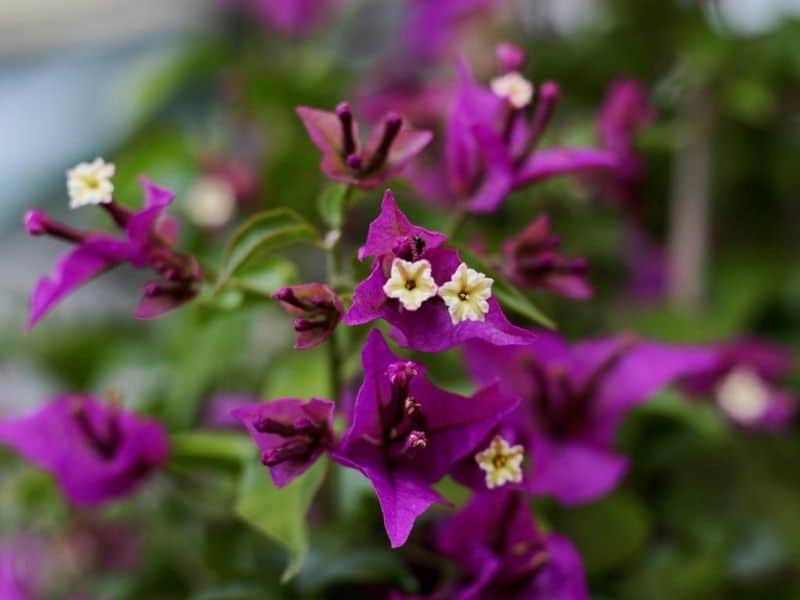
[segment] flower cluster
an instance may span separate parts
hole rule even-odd
[[[100,274],[125,263],[140,269],[149,269],[157,275],[158,279],[147,284],[136,311],[136,317],[144,319],[155,318],[193,299],[197,294],[202,275],[198,262],[191,256],[184,255],[173,249],[178,235],[178,223],[163,213],[175,197],[169,190],[158,186],[143,178],[141,182],[145,197],[144,207],[139,211],[133,212],[114,202],[111,196],[113,189],[110,179],[114,172],[114,166],[99,160],[81,164],[68,172],[68,186],[71,208],[98,204],[107,212],[115,224],[125,234],[122,238],[95,231],[82,231],[55,220],[38,210],[29,211],[25,216],[26,232],[32,236],[50,236],[72,244],[75,248],[59,260],[52,276],[42,278],[34,288],[28,325],[32,327],[71,293]]]
[[[383,113],[364,143],[350,105],[342,101],[332,112],[301,106],[295,110],[321,158],[320,171],[335,184],[322,195],[321,219],[328,232],[283,206],[241,223],[216,267],[202,270],[196,257],[177,251],[178,222],[165,214],[175,195],[143,178],[144,207],[132,211],[114,200],[114,165],[99,159],[78,165],[66,173],[70,209],[94,205],[107,213],[120,235],[76,229],[34,209],[23,219],[28,235],[57,237],[73,247],[33,289],[28,324],[32,328],[62,300],[95,277],[124,264],[152,273],[135,315],[150,320],[203,295],[196,310],[205,319],[223,306],[223,288],[247,289],[291,315],[297,351],[325,345],[326,353],[304,353],[327,360],[327,373],[310,357],[302,376],[331,382],[329,393],[278,393],[266,401],[249,393],[216,394],[208,405],[200,438],[172,444],[167,429],[179,424],[152,420],[122,407],[116,394],[106,401],[86,393],[59,394],[31,415],[0,419],[0,441],[51,475],[72,505],[94,506],[127,496],[165,465],[172,449],[205,454],[259,476],[271,493],[305,495],[339,492],[334,477],[322,485],[326,468],[351,469],[369,482],[392,550],[410,543],[441,558],[436,579],[422,591],[431,599],[585,600],[589,593],[581,556],[570,540],[538,522],[541,497],[563,509],[598,500],[621,486],[632,461],[615,443],[627,415],[670,386],[698,400],[710,400],[736,428],[776,432],[787,427],[796,413],[796,400],[782,384],[793,363],[788,352],[754,339],[703,345],[668,344],[627,333],[572,341],[563,335],[509,319],[506,309],[545,324],[527,293],[532,289],[579,301],[593,296],[586,259],[565,256],[548,214],[540,214],[515,234],[494,240],[496,251],[468,250],[450,235],[412,223],[389,188],[378,206],[372,190],[405,175],[422,194],[433,191],[453,209],[451,225],[473,213],[495,213],[513,191],[554,176],[580,173],[580,182],[626,209],[626,227],[644,256],[652,247],[640,224],[644,166],[635,148],[635,133],[654,118],[644,88],[628,79],[610,86],[597,123],[598,147],[540,147],[562,92],[554,81],[534,83],[524,76],[526,53],[509,43],[497,47],[498,73],[482,85],[462,58],[439,146],[432,144],[435,129],[417,129],[394,109]],[[236,218],[236,197],[253,195],[256,177],[249,167],[237,175],[232,163],[194,186],[193,217],[201,235],[212,236]],[[483,10],[491,1],[412,0],[404,16],[411,25],[430,18],[430,29],[404,32],[409,56],[426,57],[452,33],[452,23]],[[244,2],[272,27],[291,34],[308,33],[338,2]],[[310,257],[326,252],[328,280],[297,283],[297,265],[254,276],[261,255],[281,252],[289,242],[307,243]],[[437,358],[454,361],[467,377],[463,387],[437,385]],[[11,577],[7,558],[0,548],[0,588],[7,597],[23,597],[23,583]],[[416,107],[443,104],[419,93]],[[204,274],[218,272],[216,285],[203,287]],[[371,199],[354,211],[353,193]],[[250,499],[235,506],[240,517],[250,510]],[[328,504],[313,519],[330,518]],[[293,537],[280,523],[278,539]]]

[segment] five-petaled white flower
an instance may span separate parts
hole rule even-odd
[[[465,320],[476,321],[483,321],[489,310],[488,300],[491,296],[493,279],[487,277],[483,274],[467,267],[466,263],[461,263],[448,282],[439,287],[439,295],[444,301],[448,308],[453,324],[457,324]]]
[[[524,447],[520,445],[511,446],[502,436],[496,435],[486,449],[476,454],[475,460],[479,467],[485,472],[486,484],[487,488],[492,489],[502,486],[510,482],[518,483],[522,481],[522,471],[521,466],[524,455]]]
[[[397,299],[406,310],[414,311],[420,308],[423,302],[436,295],[437,287],[432,275],[430,262],[424,259],[413,262],[407,261],[396,257],[392,263],[390,277],[383,286],[383,290],[387,297]]]
[[[115,172],[115,164],[107,163],[101,158],[97,158],[90,163],[84,161],[67,171],[67,187],[70,200],[69,205],[72,209],[88,205],[111,203],[114,189],[111,179]]]
[[[516,109],[521,109],[527,106],[532,100],[534,89],[533,84],[517,72],[513,71],[491,80],[490,86],[495,95],[506,99],[511,106]]]
[[[768,407],[770,391],[757,373],[747,368],[738,368],[731,371],[723,380],[716,389],[716,398],[718,406],[728,416],[734,420],[746,424],[757,420],[763,416]]]

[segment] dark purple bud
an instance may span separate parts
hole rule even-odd
[[[24,222],[26,231],[30,236],[49,235],[73,243],[80,243],[85,240],[86,234],[54,220],[50,219],[43,211],[32,210],[25,213]]]
[[[274,293],[272,297],[279,301],[283,309],[295,318],[294,323],[294,329],[298,334],[295,348],[304,349],[316,346],[328,339],[338,324],[344,311],[341,301],[332,289],[328,285],[317,283],[310,283],[283,288]]]
[[[391,113],[385,118],[383,135],[377,148],[371,158],[365,170],[367,172],[371,172],[380,169],[385,163],[388,157],[390,149],[402,126],[403,122],[402,117],[395,113]]]
[[[301,438],[295,438],[290,440],[278,447],[269,449],[263,451],[261,457],[261,461],[265,466],[272,467],[292,459],[299,459],[306,458],[313,449],[313,445],[309,440]]]
[[[316,323],[306,319],[295,319],[293,323],[294,330],[299,333],[308,331],[325,324],[323,323]]]
[[[360,171],[362,167],[363,163],[361,156],[357,154],[354,153],[347,155],[346,162],[349,168],[355,171]]]
[[[405,260],[414,261],[418,260],[423,254],[426,248],[425,240],[420,236],[416,235],[410,237],[406,236],[397,240],[392,250],[394,255]]]
[[[291,287],[285,287],[280,289],[273,294],[273,297],[283,303],[302,309],[306,309],[306,307],[295,295]]]
[[[294,427],[271,418],[264,418],[257,421],[253,424],[254,429],[261,433],[268,433],[282,436],[283,437],[292,437],[297,433]]]
[[[505,73],[515,71],[521,71],[526,61],[526,56],[524,50],[517,46],[508,42],[500,42],[496,48],[496,57],[500,70]]]
[[[293,427],[296,434],[299,435],[318,436],[320,433],[320,426],[309,418],[304,416],[302,416],[295,420]]]
[[[345,102],[341,102],[335,109],[336,114],[340,120],[342,133],[342,144],[343,154],[347,157],[356,152],[356,141],[354,136],[353,119],[351,110],[349,104]]]
[[[75,397],[71,404],[72,413],[76,423],[87,443],[100,458],[107,460],[113,458],[122,441],[122,433],[118,420],[118,408],[115,404],[108,407],[108,418],[103,432],[90,420],[82,397]]]

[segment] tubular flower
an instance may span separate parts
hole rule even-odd
[[[784,430],[791,424],[797,409],[797,399],[787,390],[780,387],[780,380],[793,369],[793,355],[781,348],[756,339],[745,339],[724,344],[719,347],[719,361],[704,372],[687,380],[685,387],[693,395],[713,398],[723,415],[738,426],[748,429],[774,432]]]
[[[83,206],[93,204],[106,204],[111,202],[114,188],[111,180],[115,172],[115,164],[107,163],[101,158],[96,158],[92,163],[82,162],[67,172],[67,187],[70,200],[69,206],[74,209]]]
[[[535,94],[533,85],[516,70],[522,66],[525,57],[521,50],[506,45],[497,52],[504,74],[492,80],[490,88],[483,87],[475,81],[468,65],[463,60],[458,64],[459,82],[453,105],[446,124],[445,139],[445,168],[447,183],[443,188],[470,212],[483,213],[494,212],[512,190],[558,175],[601,169],[615,169],[618,161],[616,153],[606,149],[586,148],[552,148],[536,150],[559,100],[560,88],[555,82],[542,82]],[[422,191],[434,188],[428,182],[424,182]],[[530,104],[533,108],[530,118],[525,115]]]
[[[343,101],[336,108],[334,113],[302,106],[296,110],[312,141],[322,154],[321,171],[331,179],[367,189],[372,188],[399,174],[410,162],[432,139],[432,132],[407,127],[401,115],[389,112],[382,120],[382,126],[373,128],[372,134],[363,147],[359,139],[358,128],[349,105]]]
[[[80,505],[94,505],[126,495],[142,482],[151,472],[165,463],[168,455],[167,433],[159,423],[144,419],[112,402],[104,403],[87,395],[63,395],[55,398],[37,412],[27,417],[0,421],[0,443],[8,445],[37,466],[52,473],[64,493],[71,502]]]
[[[439,288],[439,294],[446,304],[454,326],[464,321],[484,321],[489,309],[488,300],[491,296],[492,279],[468,267],[465,263],[461,263],[453,274],[450,280]]]
[[[334,404],[326,400],[312,399],[305,403],[292,398],[274,400],[264,403],[255,403],[234,409],[230,414],[246,427],[253,440],[261,451],[261,461],[268,469],[275,487],[283,487],[310,468],[321,455],[333,445],[333,428]]]
[[[387,297],[397,299],[406,310],[414,311],[420,308],[424,302],[437,294],[437,286],[431,274],[431,264],[426,260],[411,262],[396,257],[392,262],[390,277],[382,288]]]
[[[415,521],[433,503],[443,501],[431,486],[444,476],[458,460],[473,454],[479,443],[501,418],[515,407],[516,401],[508,395],[500,393],[497,386],[488,386],[469,398],[439,390],[427,381],[422,364],[400,359],[391,352],[379,331],[371,330],[362,353],[364,380],[356,398],[351,425],[333,454],[333,459],[344,465],[361,471],[371,482],[376,492],[392,547],[402,546],[408,537]]]
[[[380,214],[370,225],[366,242],[359,252],[359,259],[374,258],[371,274],[356,287],[352,305],[344,318],[344,323],[353,326],[381,319],[391,324],[391,334],[401,346],[429,352],[443,351],[471,339],[481,339],[496,345],[519,345],[530,341],[534,334],[509,323],[491,292],[492,280],[464,264],[455,250],[443,247],[447,236],[412,225],[398,207],[391,192],[387,190],[384,196]],[[433,295],[433,289],[438,289],[438,295]]]
[[[519,408],[495,428],[482,444],[483,449],[489,447],[493,438],[500,435],[507,445],[521,445],[524,449],[522,482],[508,482],[505,487],[522,488],[531,493],[552,495],[563,504],[577,504],[595,499],[611,491],[627,471],[628,460],[613,451],[614,437],[620,423],[630,410],[670,383],[717,365],[717,353],[709,349],[665,345],[637,339],[631,335],[582,342],[570,347],[556,334],[541,332],[535,341],[525,346],[500,348],[478,341],[468,343],[465,348],[469,370],[478,382],[499,381],[502,389],[519,397],[521,401]],[[478,490],[486,490],[488,480],[483,460],[465,460],[452,472],[456,478]]]
[[[131,212],[111,201],[99,204],[109,213],[117,227],[123,230],[126,236],[119,238],[98,232],[83,232],[54,220],[41,211],[31,210],[25,216],[25,227],[30,236],[48,235],[72,244],[76,247],[58,261],[53,275],[39,280],[33,292],[28,327],[32,327],[61,301],[81,286],[102,273],[125,263],[141,269],[151,269],[160,278],[147,284],[135,314],[137,318],[147,319],[154,318],[182,305],[196,296],[202,276],[198,263],[193,257],[177,253],[173,248],[177,235],[177,223],[163,215],[165,209],[173,201],[172,191],[157,186],[143,178],[141,182],[145,195],[145,207],[137,212]]]
[[[487,448],[475,455],[475,460],[478,465],[486,474],[486,487],[490,490],[504,485],[509,482],[520,483],[522,479],[522,471],[521,466],[524,456],[524,447],[520,445],[511,446],[501,435],[495,435]]]
[[[310,283],[281,288],[272,296],[278,300],[285,311],[295,317],[294,328],[297,333],[297,337],[295,345],[295,349],[307,349],[315,347],[327,340],[333,333],[340,321],[344,310],[340,299],[328,285],[319,283]]]
[[[524,495],[518,491],[504,490],[491,493],[476,493],[469,502],[443,525],[437,534],[435,543],[441,553],[455,562],[460,567],[461,575],[444,597],[463,600],[585,600],[589,598],[582,562],[573,545],[564,537],[539,531]]]
[[[558,236],[550,232],[548,215],[541,215],[516,236],[506,241],[502,249],[504,260],[503,269],[508,278],[521,288],[537,288],[544,289],[562,296],[578,300],[588,299],[591,295],[593,290],[586,279],[588,264],[584,258],[569,259],[559,253],[560,241]]]

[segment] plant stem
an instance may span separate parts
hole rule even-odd
[[[352,195],[353,187],[348,185],[342,205],[342,215],[340,227],[331,231],[326,244],[327,260],[327,274],[328,284],[338,293],[343,277],[343,263],[341,241],[342,230],[346,220],[347,211]],[[343,388],[342,338],[339,326],[328,339],[328,358],[331,381],[331,391],[334,401],[340,400]]]

